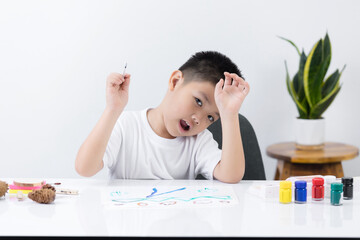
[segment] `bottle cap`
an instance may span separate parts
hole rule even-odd
[[[324,180],[326,184],[331,184],[331,183],[336,181],[336,176],[330,175],[326,175],[325,177],[324,175]]]
[[[351,177],[343,177],[342,179],[342,183],[345,185],[352,185],[353,183],[353,178]]]
[[[305,181],[296,181],[295,184],[296,189],[297,188],[302,188],[300,189],[306,188],[307,182]]]
[[[292,182],[290,181],[281,181],[280,184],[280,188],[291,188],[292,186]]]
[[[342,193],[343,189],[343,184],[338,182],[334,182],[332,183],[331,184],[331,190],[337,191],[341,191]]]
[[[324,183],[324,179],[322,178],[313,178],[312,181],[313,185],[323,185]]]

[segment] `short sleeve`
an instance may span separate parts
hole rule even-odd
[[[216,166],[221,159],[222,150],[218,148],[218,143],[214,139],[212,133],[206,128],[204,131],[198,134],[195,146],[195,176],[200,174],[207,179],[213,180],[213,172]]]
[[[107,168],[112,169],[116,162],[117,157],[119,152],[122,140],[122,130],[121,132],[122,126],[122,121],[125,114],[125,112],[123,112],[118,119],[114,127],[107,145],[105,153],[103,158],[104,166],[109,167]]]

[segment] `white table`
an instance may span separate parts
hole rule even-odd
[[[343,206],[331,206],[328,200],[317,204],[310,201],[306,204],[280,204],[277,199],[265,200],[248,192],[249,187],[257,181],[243,181],[238,184],[225,184],[218,181],[192,180],[118,180],[109,181],[94,179],[44,179],[48,182],[61,182],[61,188],[79,189],[79,195],[58,195],[52,204],[39,204],[29,199],[20,201],[8,194],[0,202],[0,236],[133,236],[163,236],[236,237],[249,236],[274,237],[360,237],[360,202],[358,197],[350,201],[344,201]],[[180,185],[225,185],[233,187],[237,195],[239,203],[231,207],[203,208],[157,209],[105,209],[101,201],[100,192],[106,186],[143,186]],[[15,179],[0,179],[9,183]]]

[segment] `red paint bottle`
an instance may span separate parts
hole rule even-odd
[[[323,178],[319,178],[317,177],[312,179],[312,199],[316,201],[322,201],[324,198],[324,180]]]

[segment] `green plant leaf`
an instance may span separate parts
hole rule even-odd
[[[304,69],[304,91],[310,107],[311,108],[321,100],[321,91],[322,79],[319,79],[319,72],[323,72],[324,64],[322,60],[323,42],[321,38],[314,46],[311,51],[306,61]]]
[[[337,85],[331,92],[311,109],[309,117],[311,118],[309,119],[320,119],[321,117],[321,116],[330,105],[335,98],[341,88],[341,86]]]
[[[330,57],[329,62],[326,68],[327,69],[330,63],[331,59],[331,54],[332,56],[331,49],[331,45],[329,37],[327,33],[326,34],[326,35],[323,42],[323,60],[325,60],[329,55]]]
[[[298,74],[298,82],[299,80],[297,94],[300,102],[302,102],[305,97],[304,84],[304,69],[307,58],[307,57],[304,52],[303,50],[300,57],[299,69]],[[303,103],[302,105],[304,106]]]
[[[331,60],[331,45],[330,40],[328,36],[328,34],[326,34],[326,35],[323,42],[322,57],[321,65],[320,70],[317,75],[316,77],[318,82],[321,82],[321,86],[323,84],[325,76],[330,64]],[[321,100],[322,97],[321,94],[317,100],[317,102]]]
[[[286,78],[287,88],[289,93],[296,105],[299,113],[300,114],[300,118],[305,118],[303,117],[307,116],[307,111],[305,107],[301,105],[297,98],[296,93],[294,89],[293,83],[290,79],[290,77],[289,75],[286,60],[285,62],[286,74]]]
[[[323,83],[322,90],[322,98],[323,98],[330,93],[333,89],[339,85],[339,80],[341,76],[343,71],[345,70],[346,66],[345,64],[344,66],[340,73],[339,73],[338,69],[326,79],[327,80]]]
[[[284,40],[288,42],[295,47],[299,55],[301,55],[299,50],[295,43],[290,40],[280,36],[278,36],[279,38]]]
[[[295,93],[298,95],[298,91],[300,87],[301,83],[302,82],[299,82],[298,74],[297,72],[293,78],[293,85]]]
[[[317,95],[314,102],[315,104],[319,102],[322,98],[322,88],[324,81],[325,75],[327,71],[330,62],[331,56],[329,55],[321,62],[320,67],[320,68],[316,76],[316,82],[320,84],[320,95]],[[317,93],[319,93],[318,91]]]
[[[300,118],[304,119],[308,119],[309,118],[308,113],[310,112],[310,108],[306,98],[305,96],[302,100],[299,100],[300,104],[306,109],[306,115],[301,116],[300,114]]]
[[[327,78],[323,84],[322,89],[322,96],[323,98],[329,94],[338,84],[340,76],[338,69],[336,71]]]

